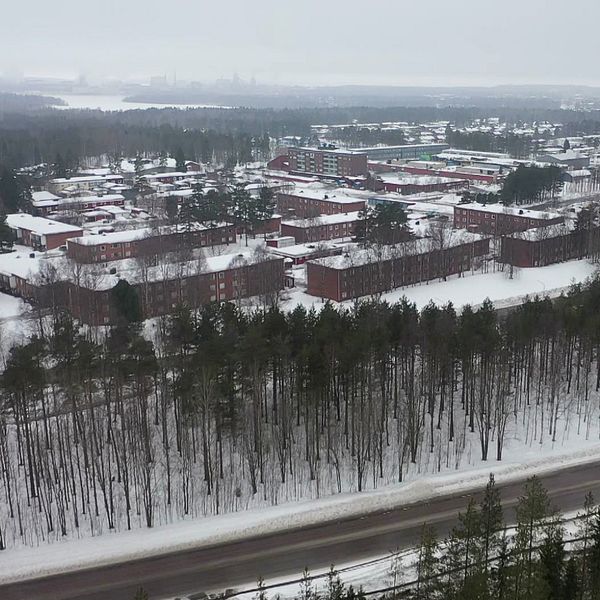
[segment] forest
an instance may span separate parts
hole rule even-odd
[[[489,303],[457,312],[452,305],[428,305],[420,311],[406,300],[393,305],[375,300],[341,309],[325,303],[319,312],[299,306],[289,314],[276,307],[251,310],[234,304],[210,305],[195,313],[182,306],[170,317],[123,325],[107,330],[81,329],[61,312],[39,317],[39,330],[26,343],[13,346],[2,358],[0,421],[0,547],[5,549],[156,525],[345,492],[359,492],[413,479],[427,473],[455,470],[477,461],[500,461],[508,444],[539,448],[597,435],[600,326],[600,282],[598,278],[554,301],[534,298],[500,318]]]
[[[89,110],[74,110],[15,108],[10,104],[6,110],[0,111],[0,164],[13,168],[54,162],[58,153],[70,157],[71,162],[84,164],[86,158],[166,152],[173,154],[181,148],[187,159],[205,162],[214,161],[233,165],[266,156],[268,148],[266,140],[293,134],[309,140],[312,126],[317,123],[341,124],[357,122],[375,122],[404,121],[415,124],[448,119],[458,128],[477,118],[486,118],[492,114],[511,124],[544,120],[563,124],[559,134],[566,136],[600,133],[600,111],[581,111],[509,106],[446,106],[438,107],[393,106],[386,108],[367,107],[289,108],[241,108],[223,109],[215,108],[181,109],[171,108],[109,112]],[[379,132],[375,137],[367,130],[362,133],[353,130],[347,133],[352,144],[361,145],[377,142],[399,143],[401,139],[394,133]],[[485,149],[473,146],[470,141],[457,138],[452,142],[462,148]]]

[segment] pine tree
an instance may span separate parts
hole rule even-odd
[[[488,563],[489,559],[495,557],[499,551],[503,536],[504,522],[500,494],[499,490],[496,485],[494,475],[490,474],[489,479],[480,507],[480,517],[482,552],[482,559],[484,563],[484,568],[487,573],[489,569]]]
[[[534,556],[536,544],[541,535],[541,527],[549,515],[550,511],[549,499],[546,491],[538,478],[534,476],[527,481],[524,494],[519,500],[516,511],[517,517],[517,528],[515,550],[517,557],[517,588],[516,592],[524,598],[531,598],[534,588]]]
[[[591,600],[596,600],[600,599],[600,513],[592,520],[590,534],[589,555],[587,569],[587,576],[583,583],[583,589]]]
[[[438,546],[435,531],[431,526],[425,523],[422,528],[417,560],[417,581],[416,596],[417,600],[433,600],[437,587],[438,563],[437,554]]]
[[[568,562],[565,570],[563,592],[562,596],[563,600],[576,600],[579,598],[580,588],[577,570],[577,564],[575,558],[571,557]]]
[[[338,572],[335,570],[334,565],[331,565],[327,577],[327,600],[342,600],[345,596],[345,587],[340,577]]]
[[[312,579],[309,571],[307,567],[305,567],[300,584],[300,595],[299,600],[318,600],[318,595],[313,587]]]
[[[124,279],[120,279],[111,291],[111,296],[114,307],[122,322],[126,324],[135,323],[139,322],[142,317],[140,302],[137,290]]]
[[[186,168],[186,164],[185,155],[182,148],[178,147],[175,152],[173,157],[176,162],[176,171],[181,172],[185,172]]]
[[[150,599],[148,593],[143,589],[145,588],[140,587],[136,592],[136,593],[133,598],[133,600],[146,600]]]
[[[565,559],[564,536],[562,527],[559,522],[554,521],[547,526],[543,541],[540,550],[540,558],[541,578],[544,585],[545,591],[544,597],[550,600],[561,600],[563,595],[564,587],[563,578],[565,565],[564,563]]]

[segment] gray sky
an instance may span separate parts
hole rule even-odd
[[[141,78],[176,71],[179,78],[208,81],[238,73],[242,78],[256,77],[259,82],[314,84],[486,85],[500,83],[540,83],[599,84],[600,0],[321,0],[95,0],[2,0],[2,18],[0,22],[0,72],[22,71],[26,74],[72,76],[82,73],[95,77]]]

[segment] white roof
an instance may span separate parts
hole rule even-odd
[[[360,211],[353,211],[355,212],[342,213],[330,215],[322,215],[313,219],[303,219],[282,221],[282,225],[284,225],[301,228],[308,228],[323,225],[332,225],[342,223],[357,221],[360,217]]]
[[[78,227],[53,220],[48,219],[41,217],[33,216],[26,213],[16,213],[7,215],[6,220],[8,226],[14,229],[24,229],[39,235],[44,235],[62,233],[67,233],[80,234],[82,230]]]
[[[424,237],[395,245],[385,246],[377,250],[372,248],[348,251],[341,255],[316,259],[312,262],[337,270],[345,269],[406,256],[412,256],[425,253],[435,249],[435,243],[430,239]],[[485,237],[462,230],[448,229],[445,244],[446,248],[457,246],[478,241]]]
[[[423,185],[421,186],[440,184],[447,184],[454,183],[458,185],[461,183],[461,179],[438,176],[420,175],[404,175],[400,174],[388,175],[383,174],[380,177],[384,184],[386,183],[398,185]]]
[[[313,192],[306,193],[302,190],[297,191],[287,192],[283,192],[286,195],[314,200],[318,201],[335,203],[346,204],[356,203],[361,201],[366,203],[366,198],[351,197],[346,195],[337,195],[332,192],[329,193],[325,192],[321,193]]]
[[[185,233],[187,226],[167,226],[156,229],[147,228],[125,230],[99,234],[86,235],[70,239],[68,243],[71,243],[88,246],[93,246],[105,244],[122,243],[133,242],[144,238],[161,235],[168,235],[179,232]],[[210,229],[210,228],[197,222],[194,226],[195,231],[202,231]],[[229,223],[217,223],[214,228],[229,226]]]
[[[561,215],[555,212],[547,212],[514,207],[509,207],[498,204],[486,204],[471,203],[467,204],[460,204],[455,206],[456,209],[463,209],[496,214],[505,214],[543,220],[561,218]]]
[[[47,201],[55,201],[60,199],[60,197],[48,191],[42,190],[44,191],[40,191],[32,192],[31,196],[34,202]]]
[[[203,172],[197,171],[187,171],[183,172],[166,172],[151,174],[143,175],[142,178],[148,180],[153,179],[157,179],[173,177],[187,177],[192,178],[205,175]]]
[[[121,180],[123,179],[121,175],[107,175],[105,176],[85,176],[66,178],[56,178],[51,180],[50,183],[55,184],[72,183],[70,184],[84,183],[101,182],[117,180]]]

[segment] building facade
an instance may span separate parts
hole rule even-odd
[[[307,290],[310,295],[333,300],[338,302],[370,295],[383,293],[398,288],[462,273],[471,269],[476,258],[489,254],[489,239],[480,236],[466,237],[462,236],[463,242],[458,240],[443,249],[437,249],[427,240],[418,240],[389,248],[383,253],[366,250],[331,258],[326,258],[307,262]]]
[[[84,191],[88,190],[108,184],[117,185],[122,185],[125,179],[120,175],[105,175],[103,176],[84,176],[65,178],[58,178],[50,180],[48,186],[51,192],[60,193],[67,189],[71,190]]]
[[[359,199],[346,196],[340,196],[324,194],[320,196],[300,193],[285,193],[281,192],[276,195],[277,201],[277,211],[283,215],[293,215],[300,218],[311,218],[321,215],[330,215],[346,213],[364,210],[366,204],[366,200]]]
[[[589,229],[573,230],[564,226],[550,226],[502,237],[501,242],[500,262],[514,266],[524,268],[540,267],[552,264],[589,257],[597,257],[600,252],[600,226]]]
[[[506,235],[534,228],[560,224],[564,220],[561,214],[508,207],[496,204],[479,205],[474,203],[454,206],[454,227],[494,235]]]
[[[142,317],[146,319],[171,313],[177,306],[184,305],[192,309],[214,302],[236,301],[251,297],[262,296],[268,301],[273,301],[284,286],[284,259],[269,254],[259,259],[243,255],[227,255],[207,259],[205,267],[200,272],[181,277],[172,277],[132,283],[138,299]],[[122,319],[112,291],[116,282],[109,286],[88,286],[68,280],[57,281],[50,284],[42,284],[37,280],[3,273],[0,277],[0,286],[5,292],[22,297],[47,308],[66,310],[81,323],[97,326],[118,324]]]
[[[364,152],[333,149],[299,148],[289,148],[288,155],[289,170],[293,172],[304,173],[332,177],[353,177],[364,176],[368,174],[367,156]]]
[[[43,251],[55,249],[66,245],[68,238],[77,237],[83,235],[82,228],[57,221],[40,217],[34,216],[24,213],[7,214],[6,221],[7,225],[13,230],[17,243],[31,247],[36,250]]]
[[[350,237],[354,235],[356,225],[360,218],[360,212],[350,212],[318,217],[311,219],[302,219],[290,221],[283,221],[281,224],[281,236],[292,236],[298,244]]]
[[[177,227],[165,227],[154,231],[150,229],[131,230],[78,237],[73,239],[69,239],[67,243],[67,255],[77,263],[101,263],[129,258],[149,257],[167,253],[209,246],[226,245],[236,242],[236,234],[235,227],[229,223],[214,227],[205,227],[198,224],[192,229],[188,230],[182,226]]]
[[[415,144],[392,146],[379,146],[363,148],[354,148],[353,151],[365,153],[370,161],[405,160],[428,159],[450,148],[449,144],[443,143],[430,143],[426,144]]]

